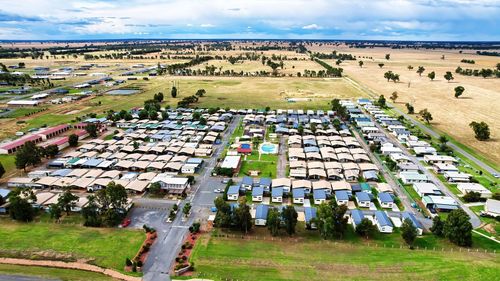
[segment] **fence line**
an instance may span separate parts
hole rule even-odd
[[[246,240],[274,241],[286,241],[299,242],[299,238],[268,237],[256,236],[244,235],[228,234],[212,234],[211,237],[216,238],[236,238]],[[415,246],[413,250],[434,251],[445,252],[477,252],[493,254],[497,254],[496,250],[492,250],[475,248],[451,247],[447,248],[443,247],[423,247]],[[390,248],[409,249],[408,245],[392,243],[384,243],[370,242],[362,246],[365,246],[379,248]],[[354,243],[342,242],[326,240],[317,241],[322,243],[345,246],[353,248],[359,246]]]

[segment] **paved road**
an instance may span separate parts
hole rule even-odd
[[[410,153],[406,146],[402,145],[395,137],[394,135],[390,133],[377,122],[369,113],[365,111],[365,112],[370,118],[374,123],[377,128],[386,135],[387,139],[395,146],[400,148],[403,152],[410,160],[413,164],[417,165],[420,170],[430,179],[430,182],[434,183],[440,190],[444,194],[453,198],[470,217],[470,221],[473,227],[476,228],[480,226],[481,222],[477,215],[468,208],[456,195],[449,191],[447,187],[439,180],[435,174],[430,171],[421,163],[417,157]]]
[[[286,177],[287,156],[286,155],[287,142],[285,137],[280,135],[279,140],[279,148],[277,166],[277,178],[282,178]]]
[[[355,136],[358,141],[363,147],[364,150],[369,152],[369,156],[372,162],[377,166],[389,185],[396,188],[395,193],[400,199],[406,211],[413,213],[417,218],[424,226],[428,230],[432,225],[432,221],[424,217],[422,213],[418,212],[415,212],[415,208],[412,207],[410,202],[412,199],[407,196],[405,191],[401,187],[395,180],[393,175],[388,172],[387,170],[379,160],[378,158],[373,155],[370,151],[370,149],[362,138],[357,130],[353,130]]]
[[[151,224],[156,227],[158,234],[158,239],[153,245],[147,261],[144,265],[144,275],[143,279],[146,281],[157,281],[170,280],[168,273],[172,267],[178,252],[182,245],[184,238],[188,233],[188,228],[193,222],[206,220],[210,212],[210,207],[213,206],[213,202],[217,195],[212,190],[225,187],[220,178],[210,176],[213,169],[217,163],[218,158],[228,143],[229,139],[240,120],[240,116],[235,116],[222,137],[222,142],[216,149],[213,156],[207,161],[201,174],[196,178],[196,182],[191,188],[191,195],[179,204],[180,211],[188,201],[193,205],[191,215],[187,219],[180,213],[172,223],[166,223],[167,213],[162,221]],[[136,201],[140,207],[150,206],[150,208],[159,208],[164,205],[176,203],[166,200],[140,199]],[[156,215],[149,215],[153,217],[159,217]],[[162,212],[161,208],[158,212]]]
[[[478,159],[461,148],[450,142],[447,144],[452,148],[459,153],[463,155],[472,161],[483,169],[487,171],[491,174],[498,173],[498,171],[492,167]],[[387,104],[391,106],[398,114],[403,115],[407,119],[411,121],[414,125],[418,126],[421,130],[434,137],[439,137],[440,134],[416,120],[411,116],[402,111],[393,105],[387,102]],[[346,77],[345,80],[352,84],[356,88],[366,93],[373,98],[378,98],[378,95],[372,90],[365,86],[358,83],[350,78]]]

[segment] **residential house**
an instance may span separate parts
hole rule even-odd
[[[356,226],[360,224],[365,217],[362,211],[358,209],[353,209],[355,210],[351,210],[350,215],[350,221],[354,229],[356,229]]]
[[[392,233],[393,231],[393,225],[391,221],[385,212],[381,211],[375,211],[374,219],[379,230],[379,232],[384,233]]]
[[[255,202],[261,202],[263,201],[263,197],[264,189],[260,186],[255,186],[252,190],[252,201]]]
[[[381,207],[384,208],[392,209],[394,205],[394,199],[391,194],[383,192],[378,194],[378,200],[380,204]]]
[[[303,204],[304,202],[305,197],[305,193],[303,188],[294,188],[296,189],[292,189],[292,193],[293,201],[294,204]]]
[[[258,204],[256,208],[255,217],[255,225],[258,226],[265,226],[267,222],[267,218],[269,209],[269,205],[259,204]]]
[[[356,197],[356,201],[357,201],[359,207],[363,207],[368,208],[370,207],[371,199],[369,194],[365,192],[358,192],[354,194],[357,196]]]
[[[274,203],[282,203],[283,201],[283,196],[284,190],[283,192],[283,187],[274,187],[272,188],[271,197],[271,202]]]
[[[240,187],[236,185],[233,185],[229,187],[227,193],[227,200],[233,201],[237,201],[239,198],[239,193]]]
[[[313,221],[316,217],[317,213],[317,209],[313,207],[306,207],[304,208],[304,212],[305,218],[306,228],[312,229],[316,229],[317,227]]]

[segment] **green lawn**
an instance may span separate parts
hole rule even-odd
[[[3,217],[0,221],[1,225],[0,230],[0,249],[5,250],[9,250],[20,251],[28,254],[33,251],[52,251],[60,253],[69,254],[77,258],[83,258],[92,260],[97,265],[122,271],[126,257],[132,258],[137,252],[145,238],[144,232],[137,230],[111,228],[88,228],[76,225],[41,222],[33,223],[17,223]]]
[[[110,281],[115,280],[110,277],[106,276],[102,274],[92,272],[75,270],[65,269],[48,268],[44,267],[10,265],[0,264],[0,274],[13,275],[17,275],[59,280],[66,281]]]
[[[43,107],[26,107],[24,108],[19,108],[15,109],[7,114],[7,115],[4,116],[7,118],[14,118],[23,117],[27,115],[28,114],[38,112],[43,110],[45,108]]]
[[[12,172],[16,169],[15,164],[15,155],[0,155],[0,162],[3,166],[6,172],[5,176]]]
[[[212,238],[206,235],[196,245],[192,255],[192,260],[196,266],[195,277],[205,277],[218,280],[382,280],[496,280],[500,267],[500,259],[497,255],[478,252],[459,252],[424,250],[410,250],[406,247],[402,248],[389,246],[391,241],[397,239],[395,235],[386,235],[380,240],[371,242],[371,246],[362,245],[368,243],[358,237],[358,243],[325,241],[320,239],[307,239],[275,241],[253,240],[244,240],[236,238]],[[430,239],[424,239],[430,247],[438,242],[432,235]],[[378,247],[373,247],[374,243],[378,243]],[[381,246],[386,242],[386,247]]]
[[[242,176],[247,175],[250,170],[259,170],[260,172],[260,176],[265,177],[267,177],[276,178],[277,168],[277,162],[252,161],[243,161],[241,167],[240,171],[239,176]]]

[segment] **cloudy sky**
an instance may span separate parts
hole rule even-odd
[[[83,0],[0,0],[0,39],[8,40],[29,39],[35,40],[52,39],[102,39],[125,38],[255,38],[266,39],[270,38],[325,39],[384,39],[407,40],[500,40],[500,0],[444,0],[440,1],[420,0],[407,1],[403,0],[247,0],[123,0],[105,1]]]

